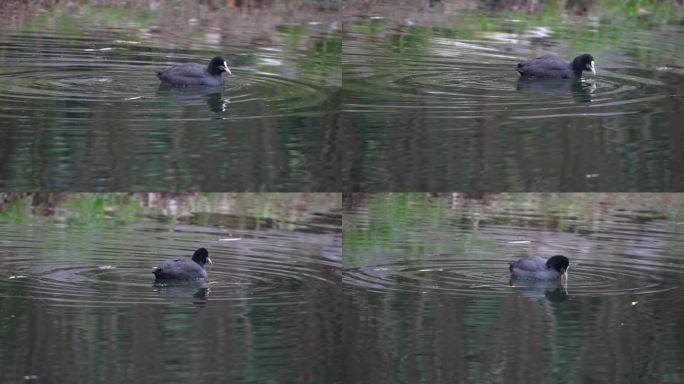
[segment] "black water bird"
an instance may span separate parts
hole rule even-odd
[[[173,66],[157,72],[157,75],[163,84],[169,84],[173,86],[190,86],[194,85],[217,86],[222,86],[224,83],[223,73],[231,74],[225,59],[217,56],[212,59],[207,66],[194,63]]]
[[[205,267],[205,263],[213,264],[209,257],[207,249],[203,248],[199,248],[194,253],[192,258],[182,257],[167,260],[158,266],[153,268],[153,272],[157,279],[166,280],[181,280],[185,281],[207,279],[207,274]]]
[[[544,55],[528,61],[518,63],[516,69],[522,78],[546,78],[559,79],[563,78],[570,79],[580,79],[583,71],[590,71],[595,75],[596,73],[593,56],[590,54],[583,54],[576,57],[571,63],[552,55]]]
[[[567,273],[569,266],[569,259],[561,255],[554,255],[547,260],[538,256],[528,256],[510,264],[509,269],[511,274],[511,278],[515,280],[558,280],[563,281],[567,280]]]

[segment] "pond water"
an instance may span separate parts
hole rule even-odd
[[[176,2],[163,8],[159,2],[112,6],[78,2],[65,2],[26,18],[5,16],[0,31],[0,159],[0,190],[94,190],[159,191],[340,190],[339,164],[331,126],[341,84],[340,54],[341,50],[337,13],[333,7],[304,7],[297,12],[277,8],[219,10],[192,2]],[[217,54],[226,57],[232,72],[222,89],[162,89],[155,72],[170,66],[190,62],[206,64]]]
[[[682,177],[684,129],[684,31],[675,11],[669,20],[663,9],[638,9],[608,0],[589,4],[585,16],[547,2],[544,9],[531,12],[481,11],[496,2],[478,2],[467,8],[468,2],[430,2],[434,7],[377,5],[350,9],[343,42],[343,111],[347,144],[353,149],[345,160],[345,177],[356,191],[612,191],[683,190],[684,181]],[[550,53],[569,61],[586,51],[596,58],[597,76],[585,73],[582,81],[519,81],[516,63]]]
[[[343,284],[348,306],[344,320],[347,357],[348,382],[468,382],[507,383],[628,382],[679,383],[684,381],[684,327],[684,259],[684,198],[680,195],[653,196],[629,194],[585,195],[490,195],[480,199],[467,199],[462,196],[427,196],[423,194],[355,194],[344,211]],[[527,254],[545,256],[562,254],[571,258],[568,284],[511,282],[507,263]]]
[[[220,381],[260,383],[271,382],[334,382],[339,328],[339,305],[341,234],[340,198],[323,211],[297,201],[287,215],[229,213],[218,204],[212,208],[204,203],[184,208],[182,199],[170,199],[164,211],[126,214],[130,207],[118,208],[116,213],[91,216],[91,209],[59,208],[53,215],[1,216],[0,220],[0,383],[20,383],[34,379],[49,382],[163,382]],[[190,255],[199,246],[208,248],[212,262],[207,283],[155,284],[151,268],[167,258]]]

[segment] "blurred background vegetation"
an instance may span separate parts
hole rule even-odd
[[[2,192],[0,196],[0,223],[28,223],[41,218],[62,222],[89,224],[114,220],[123,225],[139,221],[142,216],[151,216],[163,221],[176,222],[186,222],[190,221],[194,224],[210,226],[233,226],[257,228],[259,224],[282,228],[311,219],[313,215],[329,214],[336,215],[341,212],[341,194],[331,193],[10,193]]]

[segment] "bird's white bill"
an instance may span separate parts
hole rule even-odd
[[[210,258],[208,257],[207,256],[207,261],[209,264],[213,264]]]
[[[560,281],[563,285],[567,284],[568,278],[568,274],[569,266],[561,273],[560,277]]]
[[[592,73],[592,74],[596,75],[595,64],[594,66],[594,61],[591,61],[590,68],[590,69]]]
[[[226,62],[224,61],[223,69],[230,75],[232,74]]]

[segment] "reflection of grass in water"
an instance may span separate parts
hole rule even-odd
[[[125,194],[107,193],[99,193],[97,194],[83,194],[71,199],[67,200],[60,206],[68,211],[68,222],[85,223],[96,223],[110,220],[115,217],[118,222],[123,224],[137,221],[139,215],[144,211],[140,201],[136,199],[131,199],[129,195]]]
[[[59,31],[61,36],[81,36],[86,28],[93,26],[100,28],[107,27],[118,27],[124,25],[129,28],[146,28],[154,21],[150,12],[141,8],[113,7],[93,6],[89,4],[82,4],[77,7],[71,6],[62,6],[58,5],[46,15],[37,15],[32,17],[29,22],[25,24],[24,29],[35,32],[42,29],[49,29],[54,28]]]
[[[28,199],[24,197],[13,201],[4,206],[4,207],[0,212],[0,223],[26,224],[31,221],[29,205],[27,203]]]
[[[403,28],[400,33],[393,30],[394,26],[390,21],[361,18],[354,21],[352,28],[356,33],[372,37],[387,33],[392,33],[386,40],[387,51],[383,55],[390,58],[394,53],[404,59],[406,54],[417,57],[430,50],[435,37],[443,37],[455,39],[481,39],[482,32],[503,32],[521,35],[537,27],[550,28],[550,39],[566,41],[570,49],[577,52],[584,51],[600,52],[613,49],[617,46],[632,47],[633,33],[640,30],[646,31],[660,26],[679,23],[684,17],[684,12],[673,2],[638,0],[631,0],[626,3],[621,0],[601,0],[590,6],[586,16],[568,17],[568,9],[572,14],[573,8],[565,2],[552,1],[547,3],[536,13],[502,10],[497,11],[485,10],[472,10],[446,15],[435,15],[435,20],[442,19],[438,28],[418,26]],[[653,45],[646,41],[633,49],[650,52]],[[673,53],[665,51],[659,54],[668,57]],[[649,38],[654,40],[661,38],[657,35]],[[402,49],[397,51],[398,39]],[[413,16],[409,11],[405,18]],[[507,5],[500,5],[502,9]]]
[[[357,215],[345,215],[343,229],[343,262],[347,265],[364,265],[368,263],[373,254],[381,253],[387,255],[400,253],[404,259],[420,259],[426,256],[426,252],[443,254],[463,253],[475,246],[484,249],[494,248],[492,241],[479,239],[467,230],[460,233],[450,233],[442,240],[425,245],[426,238],[426,233],[445,233],[455,226],[470,228],[478,223],[454,221],[455,217],[450,211],[448,199],[423,193],[400,193],[398,194],[385,194],[367,195],[367,214]]]
[[[432,253],[455,253],[478,247],[482,249],[496,249],[496,244],[477,238],[477,228],[483,224],[511,226],[518,228],[539,228],[546,231],[565,232],[591,231],[605,220],[614,220],[617,213],[632,221],[638,223],[664,219],[671,226],[684,219],[684,194],[650,193],[506,193],[485,195],[484,199],[465,199],[459,194],[449,194],[436,197],[423,193],[365,195],[363,205],[366,210],[345,215],[343,230],[343,262],[348,265],[363,265],[375,253],[389,254],[401,252],[403,258],[420,258],[428,250]],[[447,237],[443,243],[435,244],[441,236]],[[432,244],[425,244],[426,239],[431,239]],[[435,236],[427,235],[434,232]],[[462,231],[452,231],[457,228]]]
[[[55,260],[73,261],[77,260],[86,261],[98,253],[93,250],[104,245],[117,249],[127,244],[127,238],[139,238],[141,229],[159,227],[154,223],[161,223],[161,227],[172,229],[174,224],[183,223],[194,226],[259,230],[259,221],[253,218],[272,218],[283,221],[277,226],[279,230],[293,230],[295,223],[309,220],[314,212],[340,211],[341,206],[340,194],[238,194],[218,193],[168,194],[152,193],[148,194],[110,193],[66,193],[62,194],[42,194],[43,203],[34,204],[37,195],[29,195],[6,205],[0,213],[0,224],[32,226],[28,230],[50,239],[50,259]],[[170,230],[161,236],[190,244],[203,240],[216,240],[217,234],[183,230]],[[227,215],[234,214],[239,216],[237,220],[211,219],[211,215],[202,215],[209,211]],[[158,243],[157,235],[149,238],[149,249],[153,250]],[[124,253],[115,257],[120,258],[131,258],[134,254]],[[182,218],[192,217],[189,221]]]
[[[137,8],[115,7],[110,6],[102,7],[96,7],[89,5],[82,7],[83,13],[86,15],[98,20],[98,24],[111,25],[115,26],[122,25],[130,26],[131,23],[135,23],[135,28],[147,28],[152,22],[152,13],[143,8]]]
[[[323,39],[315,41],[307,50],[307,55],[311,60],[303,61],[299,62],[298,66],[301,72],[306,73],[308,79],[323,79],[328,78],[331,80],[325,85],[333,85],[329,83],[341,82],[342,43],[342,38],[340,34],[337,34],[328,39]]]
[[[597,2],[597,11],[601,11],[606,22],[615,22],[623,25],[636,26],[642,27],[675,23],[680,22],[684,16],[682,10],[672,1],[626,0],[605,0]]]
[[[176,221],[179,217],[196,216],[196,213],[218,213],[242,216],[246,222],[253,222],[252,218],[264,218],[290,222],[306,219],[313,213],[337,211],[341,210],[341,194],[331,193],[208,193],[172,194],[152,193],[148,194],[128,193],[61,193],[30,195],[16,200],[4,207],[0,214],[0,223],[26,223],[36,220],[48,219],[71,224],[95,224],[100,223],[124,225],[140,221],[143,215],[154,215],[160,220]]]
[[[14,201],[6,206],[0,213],[0,222],[18,224],[27,223],[37,220],[47,219],[72,224],[97,224],[107,221],[107,225],[111,225],[111,219],[116,218],[117,222],[126,223],[137,221],[139,215],[143,212],[143,208],[139,200],[131,199],[129,195],[124,193],[99,193],[85,194],[76,193],[72,194],[41,194],[38,198],[33,194]]]
[[[61,5],[59,4],[46,15],[37,15],[31,18],[29,26],[33,28],[39,27],[43,28],[51,26],[57,26],[60,31],[67,32],[79,31],[86,25],[95,25],[99,27],[116,26],[125,25],[129,27],[140,28],[148,27],[151,23],[153,14],[147,9],[139,7],[94,6],[90,4],[81,4],[77,6],[69,5]],[[133,22],[136,26],[130,26]]]
[[[333,193],[243,193],[239,194],[232,194],[230,200],[233,206],[228,209],[227,213],[238,214],[242,216],[245,223],[254,223],[250,218],[272,219],[281,222],[278,228],[293,228],[294,224],[290,225],[286,224],[304,220],[314,213],[334,212],[341,210],[341,194]],[[220,194],[215,197],[221,198]],[[256,225],[260,225],[257,220]]]

